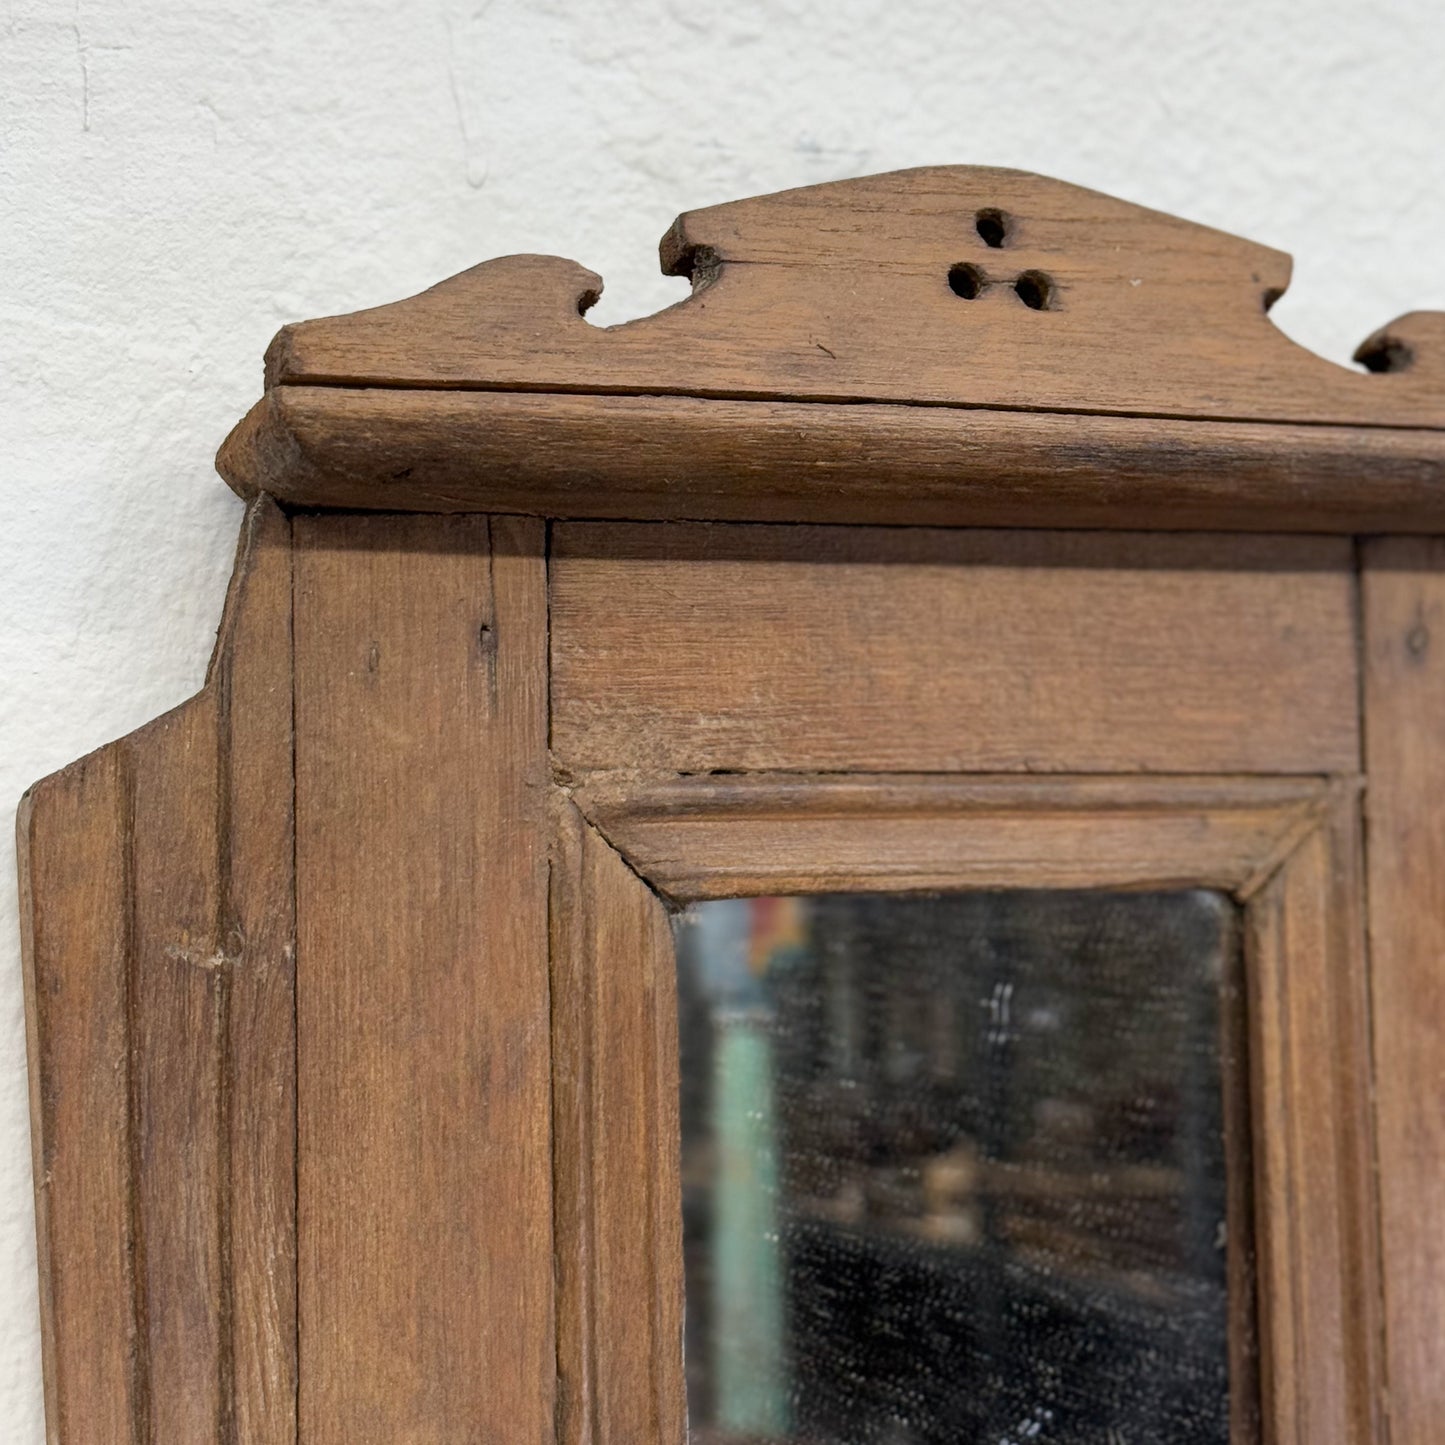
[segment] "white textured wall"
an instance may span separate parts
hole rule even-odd
[[[604,274],[609,289],[592,320],[616,321],[677,300],[684,284],[657,276],[654,243],[677,211],[794,185],[924,163],[977,162],[1033,168],[1257,238],[1296,254],[1297,282],[1274,316],[1296,337],[1341,362],[1374,327],[1410,308],[1445,305],[1445,11],[1435,1],[1281,0],[1170,5],[1154,0],[1041,0],[1015,6],[964,0],[731,0],[724,4],[542,0],[283,0],[6,0],[0,56],[0,308],[0,547],[0,1109],[0,1438],[26,1445],[43,1440],[22,1008],[9,817],[24,786],[183,699],[202,679],[241,508],[210,471],[214,447],[259,392],[261,351],[280,323],[397,299],[485,257],[523,250],[566,254]]]

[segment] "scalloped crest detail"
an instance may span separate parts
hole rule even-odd
[[[690,212],[675,221],[660,246],[664,271],[692,277],[693,296],[655,315],[609,329],[594,327],[582,315],[601,290],[600,278],[575,263],[554,257],[512,256],[481,264],[405,302],[285,327],[267,353],[267,383],[681,395],[828,401],[871,401],[1232,419],[1445,427],[1445,318],[1433,312],[1402,317],[1364,344],[1358,359],[1387,380],[1335,365],[1292,343],[1265,314],[1289,283],[1290,258],[1258,244],[1055,180],[1018,171],[941,166],[815,186]]]

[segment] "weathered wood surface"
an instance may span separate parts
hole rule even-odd
[[[554,810],[552,886],[552,967],[558,1303],[559,1445],[607,1445],[607,1441],[682,1445],[686,1431],[682,1330],[682,1244],[675,958],[669,922],[659,899],[560,794]]]
[[[221,448],[219,471],[244,496],[263,490],[301,505],[423,511],[491,510],[548,516],[1020,526],[1422,532],[1445,527],[1445,314],[1414,312],[1369,337],[1358,356],[1377,376],[1333,365],[1292,343],[1265,315],[1289,279],[1288,257],[1223,233],[1040,176],[986,168],[941,166],[815,186],[684,214],[662,242],[664,269],[693,278],[692,297],[651,317],[600,330],[583,317],[600,280],[571,261],[526,255],[486,262],[405,302],[285,327],[267,352],[267,393]]]
[[[1381,1299],[1370,1102],[1368,981],[1364,964],[1358,780],[1014,778],[649,777],[626,773],[583,780],[572,789],[576,802],[642,877],[683,902],[759,888],[781,892],[892,888],[1173,886],[1191,879],[1226,889],[1241,904],[1247,943],[1248,1041],[1231,1036],[1223,1044],[1235,1073],[1226,1080],[1231,1149],[1232,1420],[1239,1439],[1253,1440],[1258,1404],[1268,1445],[1347,1445],[1384,1440]],[[1244,1057],[1249,1069],[1250,1142],[1240,1141]],[[1255,1336],[1256,1306],[1260,1359],[1242,1355]],[[1234,1227],[1251,1204],[1254,1228]],[[1253,1152],[1253,1180],[1236,1171]],[[619,946],[611,952],[618,961],[639,951]],[[994,857],[984,858],[989,838],[1001,839]],[[1261,1390],[1251,1397],[1256,1362]]]
[[[296,519],[298,1036],[299,1092],[300,1422],[305,1445],[353,1445],[358,1442],[552,1441],[555,1375],[546,801],[545,558],[540,524],[507,519],[348,517]]]
[[[601,289],[600,279],[572,261],[523,255],[484,263],[405,302],[283,328],[268,352],[267,385],[314,384],[658,393],[832,401],[888,401],[1232,419],[1445,427],[1445,320],[1429,313],[1405,316],[1365,342],[1364,357],[1391,374],[1367,375],[1334,365],[1295,345],[1267,319],[1267,308],[1289,283],[1290,258],[1264,246],[1052,179],[1017,171],[962,166],[923,168],[797,189],[686,213],[661,244],[664,271],[692,277],[692,298],[653,316],[603,331],[581,315]]]
[[[925,771],[1355,772],[1359,765],[1353,568],[1350,546],[1337,539],[971,532],[576,523],[555,526],[552,575],[553,749],[566,768]]]
[[[1357,798],[1342,785],[1331,818],[1306,836],[1246,913],[1247,934],[1262,1400],[1268,1445],[1349,1445],[1385,1441],[1385,1379],[1381,1356],[1383,1320],[1370,1072],[1369,983],[1365,962],[1362,860]]]
[[[37,786],[21,809],[21,861],[49,1423],[56,1442],[235,1442],[681,1440],[673,989],[661,893],[679,899],[798,889],[1208,885],[1230,890],[1247,908],[1263,1419],[1270,1445],[1377,1441],[1388,1397],[1396,1445],[1432,1442],[1441,1413],[1445,1259],[1434,1209],[1445,1151],[1438,776],[1445,698],[1431,643],[1445,610],[1439,542],[1368,543],[1363,597],[1372,979],[1364,966],[1356,804],[1345,783],[1361,770],[1359,592],[1350,533],[1445,532],[1445,317],[1417,312],[1366,341],[1367,376],[1308,355],[1266,318],[1289,268],[1278,252],[1019,172],[940,168],[811,188],[685,215],[664,242],[664,266],[693,279],[693,297],[660,315],[601,331],[581,315],[599,282],[570,262],[527,256],[489,263],[397,306],[286,328],[268,356],[268,391],[218,459],[232,486],[295,506],[467,516],[285,516],[264,497],[250,512],[212,676],[196,700]],[[1373,1188],[1368,1029],[1374,1026],[1382,1259]],[[733,526],[726,523],[874,523],[870,528]],[[542,516],[560,521],[549,581]],[[1250,1263],[1233,1256],[1236,1303]],[[716,771],[797,776],[677,778]]]
[[[19,831],[48,1430],[58,1443],[295,1440],[294,1094],[290,525],[264,500],[247,513],[226,613],[206,687],[193,701],[35,786],[21,806]]]
[[[234,430],[216,460],[223,477],[243,496],[264,490],[295,506],[434,512],[498,511],[555,517],[1163,530],[1292,531],[1325,533],[1445,531],[1445,432],[1418,429],[1210,421],[889,405],[373,388],[288,385],[272,389]]]
[[[1434,1445],[1445,1417],[1445,1079],[1445,541],[1380,539],[1364,547],[1365,730],[1370,784],[1367,799],[1370,950],[1389,1385],[1393,1445]]]
[[[1304,834],[1318,825],[1330,793],[1318,779],[1144,778],[759,774],[611,776],[602,773],[579,782],[572,791],[577,804],[642,876],[677,899],[843,891],[904,891],[955,888],[1211,887],[1247,894],[1271,875]]]

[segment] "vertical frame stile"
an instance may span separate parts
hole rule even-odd
[[[225,817],[219,950],[230,975],[226,1014],[225,1174],[227,1197],[223,1235],[229,1289],[225,1319],[228,1424],[238,1445],[293,1445],[297,1438],[295,928],[293,658],[293,556],[290,520],[268,504],[258,518],[263,528],[257,566],[249,583],[254,599],[231,623],[232,643],[221,655],[217,687],[223,700]]]
[[[294,1209],[294,963],[290,523],[263,497],[247,510],[217,646],[204,689],[188,703],[35,786],[19,810],[19,841],[48,1429],[55,1445],[150,1445],[168,1440],[294,1442],[296,1438]]]
[[[128,1012],[133,1086],[133,1249],[141,1331],[138,1345],[144,1365],[143,1398],[151,1440],[224,1438],[230,1372],[223,1325],[228,1270],[223,1237],[226,1212],[224,1156],[225,1006],[230,968],[221,949],[221,824],[220,720],[215,691],[208,693],[154,723],[130,743],[133,790],[133,928]]]
[[[592,1305],[595,1271],[595,1213],[590,1162],[594,1153],[591,1062],[595,1045],[593,972],[588,949],[583,867],[584,831],[578,814],[556,789],[550,798],[549,975],[551,1042],[553,1062],[552,1107],[555,1277],[557,1293],[557,1438],[560,1445],[594,1445],[598,1313]]]
[[[1263,1414],[1267,1445],[1342,1445],[1383,1439],[1383,1395],[1380,1354],[1381,1310],[1370,1082],[1368,977],[1365,966],[1358,801],[1352,789],[1340,788],[1320,826],[1307,834],[1249,903],[1247,913],[1250,1037]]]
[[[547,929],[546,598],[542,524],[528,518],[343,515],[296,518],[298,1069],[299,1428],[306,1445],[350,1445],[357,1441],[504,1440],[513,1445],[553,1441],[555,1375]]]
[[[145,1445],[131,1250],[132,1187],[127,1002],[129,889],[125,758],[113,746],[82,760],[30,790],[18,811],[18,840],[43,1360],[47,1430],[57,1445],[109,1439],[123,1445]]]
[[[1364,638],[1364,726],[1369,787],[1366,808],[1370,939],[1386,1351],[1392,1445],[1435,1445],[1445,1416],[1445,1162],[1445,801],[1445,539],[1392,537],[1369,540],[1361,547]]]
[[[562,1445],[606,1445],[626,1441],[683,1445],[686,1429],[682,1366],[682,1281],[675,973],[670,922],[660,900],[559,790],[553,798],[552,969],[558,1312],[559,1440]]]

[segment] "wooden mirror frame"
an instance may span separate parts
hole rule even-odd
[[[79,1442],[680,1441],[682,1422],[675,1140],[676,1060],[669,902],[823,888],[1208,884],[1233,894],[1247,913],[1252,1208],[1258,1263],[1232,1255],[1236,1301],[1257,1281],[1261,1431],[1270,1445],[1428,1444],[1444,1411],[1445,1236],[1434,1201],[1445,1182],[1445,906],[1445,664],[1432,637],[1445,615],[1445,316],[1408,315],[1366,341],[1357,374],[1294,347],[1265,316],[1288,280],[1288,259],[1250,243],[1037,176],[960,166],[813,187],[682,216],[663,241],[664,269],[692,278],[689,301],[610,331],[584,321],[598,278],[554,257],[495,260],[396,306],[285,328],[268,353],[266,394],[222,447],[219,469],[250,502],[211,672],[197,698],[32,788],[18,822],[49,1438]],[[1139,612],[1162,618],[1143,661],[1180,725],[1077,704],[1079,677],[1116,678],[1117,654],[1073,656],[1069,619],[1098,589],[1066,590],[1045,623],[973,643],[980,670],[1042,638],[1035,712],[1005,718],[959,662],[942,734],[803,736],[812,707],[754,715],[714,677],[719,719],[667,711],[661,658],[702,676],[698,639],[739,567],[833,557],[836,585],[790,595],[789,616],[829,617],[847,587],[872,587],[893,696],[920,698],[938,663],[868,568],[897,563],[985,569],[969,603],[994,618],[1021,576],[1192,570],[1188,589],[1147,588]],[[740,646],[766,647],[769,610],[742,606]],[[1234,1403],[1236,1438],[1255,1437],[1249,1390]]]

